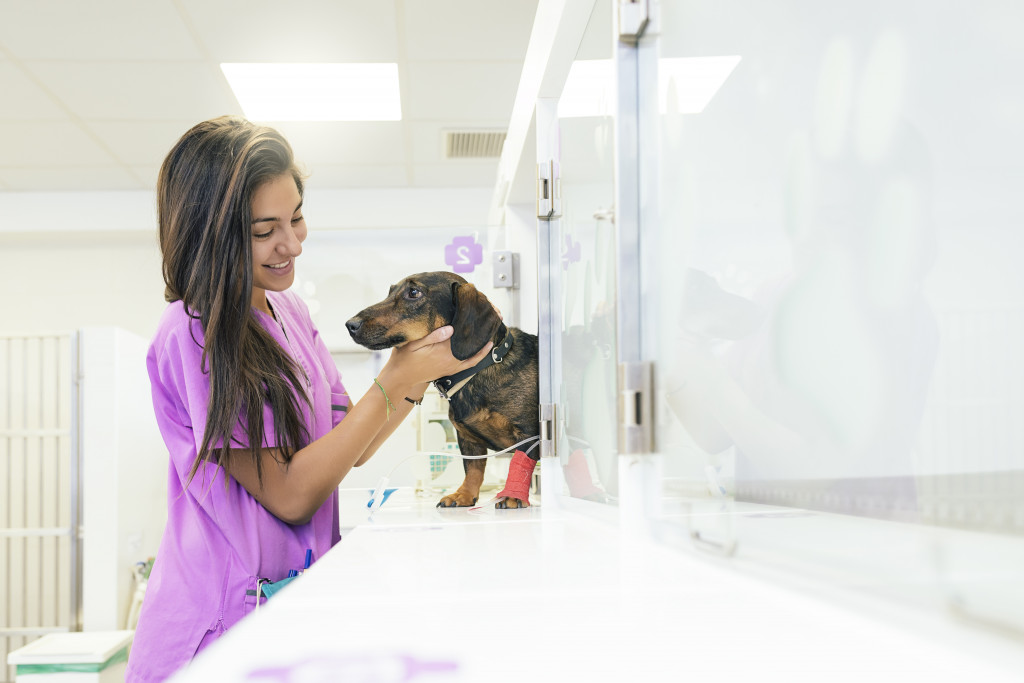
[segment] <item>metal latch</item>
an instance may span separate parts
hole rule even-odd
[[[620,41],[635,46],[647,28],[650,17],[649,6],[649,0],[619,0],[618,9],[618,29]]]
[[[537,214],[538,218],[547,220],[561,216],[561,201],[559,167],[557,162],[551,160],[537,165]]]
[[[619,364],[619,385],[620,389],[618,410],[619,418],[619,454],[633,454],[652,453],[654,446],[653,403],[653,364],[649,362],[633,362]]]
[[[539,409],[540,418],[539,429],[539,441],[540,457],[553,457],[555,454],[555,418],[556,408],[555,404],[540,404]]]

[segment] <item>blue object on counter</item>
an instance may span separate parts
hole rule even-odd
[[[381,505],[386,502],[389,496],[397,490],[396,488],[389,488],[384,490],[381,501]],[[373,504],[373,497],[374,491],[370,490],[371,497],[367,504],[367,508],[372,508]]]

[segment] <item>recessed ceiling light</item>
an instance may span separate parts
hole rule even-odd
[[[401,107],[397,63],[221,63],[221,67],[246,117],[258,121],[401,121]]]
[[[740,55],[715,57],[663,58],[658,60],[658,93],[660,113],[694,114],[702,112],[741,60]],[[611,116],[615,110],[614,66],[611,60],[580,60],[572,63],[558,106],[558,117],[563,118],[594,116]]]

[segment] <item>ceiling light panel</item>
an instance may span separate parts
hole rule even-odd
[[[246,117],[258,121],[397,121],[402,119],[397,63],[322,63],[300,64],[274,63],[222,63],[221,67]]]

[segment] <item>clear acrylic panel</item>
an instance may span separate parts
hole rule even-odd
[[[562,210],[557,261],[547,266],[560,274],[561,307],[561,384],[559,393],[557,447],[569,496],[602,502],[613,502],[616,490],[616,383],[615,300],[614,168],[613,147],[615,82],[611,59],[612,14],[610,0],[597,1],[557,106],[560,139]]]
[[[1007,0],[960,3],[661,1],[657,105],[659,128],[660,219],[656,235],[660,302],[644,319],[657,336],[658,450],[663,456],[667,499],[720,505],[722,548],[772,551],[881,579],[878,586],[912,576],[921,595],[1024,632],[1024,552],[1024,390],[1024,271],[1017,262],[1024,247],[1024,205],[1019,201],[1024,173],[1024,4]],[[961,579],[979,566],[993,568],[988,589]],[[695,539],[711,521],[686,521]]]

